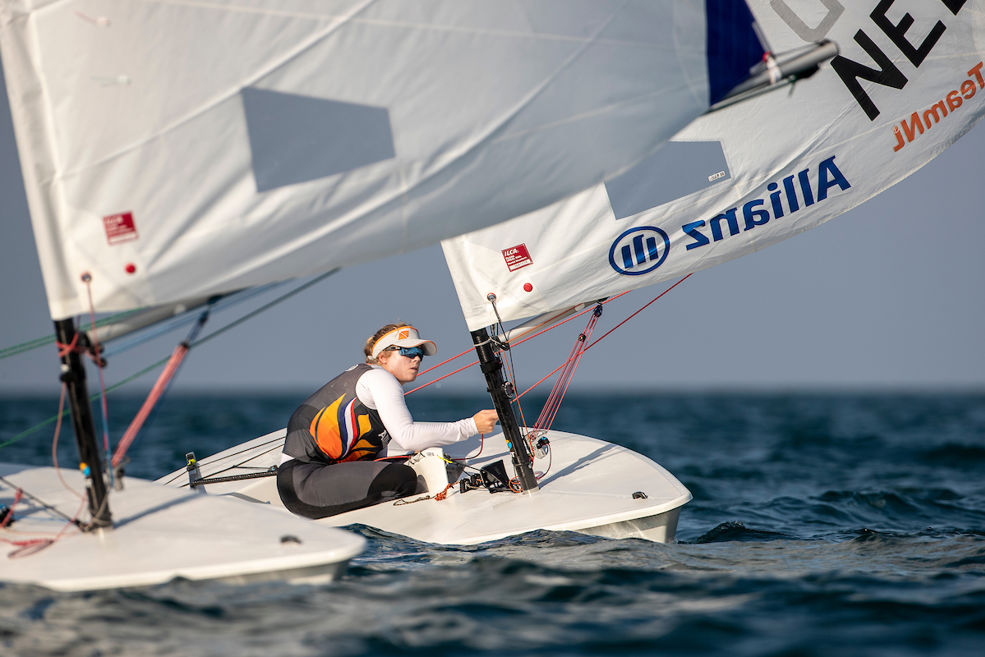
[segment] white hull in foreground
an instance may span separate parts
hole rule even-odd
[[[30,584],[65,591],[149,586],[175,579],[246,581],[273,579],[296,581],[326,581],[343,572],[349,560],[364,550],[365,539],[357,535],[306,521],[259,505],[247,505],[232,499],[183,491],[140,479],[124,478],[124,490],[109,495],[115,528],[84,533],[72,526],[48,546],[18,547],[28,540],[55,538],[66,525],[66,518],[25,497],[14,508],[14,522],[1,531],[0,582]],[[71,518],[79,511],[81,502],[75,491],[82,490],[81,474],[70,470],[61,473],[72,489],[64,488],[55,469],[0,463],[0,477]],[[0,481],[0,505],[12,506],[16,491]]]
[[[540,489],[532,493],[490,492],[483,488],[461,492],[457,483],[441,501],[433,498],[441,489],[432,488],[427,495],[418,495],[322,519],[313,524],[340,526],[361,524],[426,542],[444,544],[475,544],[538,530],[573,531],[613,538],[640,538],[661,542],[673,542],[680,509],[692,496],[676,478],[655,462],[628,449],[596,439],[552,430],[548,435],[552,456],[535,460],[534,471],[548,470],[540,480]],[[256,473],[278,464],[284,437],[283,429],[197,462],[204,478]],[[274,477],[205,485],[211,496],[232,495],[282,509]],[[510,456],[501,433],[485,439],[482,454],[469,460],[466,474],[501,459],[512,477]],[[451,458],[461,458],[479,450],[479,438],[444,448]],[[174,486],[188,486],[188,476],[183,469],[157,481]]]

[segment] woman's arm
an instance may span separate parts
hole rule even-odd
[[[361,376],[356,387],[357,398],[368,407],[377,410],[385,427],[397,449],[389,449],[388,453],[403,451],[417,451],[430,447],[452,444],[466,439],[478,433],[475,422],[472,417],[453,422],[414,422],[404,400],[403,389],[395,377],[383,369],[375,368]]]

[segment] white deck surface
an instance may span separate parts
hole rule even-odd
[[[247,504],[230,497],[203,495],[128,477],[123,491],[110,493],[114,529],[83,533],[72,526],[49,547],[21,556],[8,556],[18,548],[7,542],[0,543],[0,581],[33,584],[59,590],[83,590],[153,585],[176,578],[245,580],[264,578],[332,577],[363,549],[366,541],[361,536],[307,521],[259,504]],[[20,487],[72,518],[77,513],[81,500],[61,484],[54,469],[0,464],[0,476],[15,486]],[[15,522],[0,532],[0,537],[10,542],[53,537],[67,524],[63,518],[24,497],[14,509]],[[62,475],[76,493],[82,491],[82,477],[78,472],[62,469]],[[0,504],[11,505],[16,491],[0,481]]]
[[[604,441],[554,430],[548,434],[551,444],[551,463],[546,459],[535,460],[535,472],[547,470],[537,492],[518,494],[508,492],[490,493],[484,489],[460,493],[456,485],[444,500],[427,499],[407,504],[425,496],[414,496],[398,502],[385,503],[320,520],[316,524],[340,526],[361,524],[426,542],[448,544],[474,544],[537,530],[592,530],[622,522],[631,530],[632,521],[643,519],[652,524],[657,516],[668,514],[669,535],[659,534],[656,539],[635,531],[621,531],[613,536],[639,536],[659,540],[672,540],[678,509],[692,498],[688,490],[659,464],[631,450]],[[199,461],[203,476],[225,476],[265,469],[279,461],[284,431],[279,431]],[[234,494],[278,507],[280,503],[273,477],[207,486],[211,495]],[[511,477],[514,471],[501,433],[485,439],[482,455],[467,462],[475,469],[502,459]],[[444,449],[455,458],[479,451],[479,438]],[[187,476],[181,470],[159,480],[174,485],[187,485]],[[645,499],[634,499],[635,492],[645,493]],[[588,533],[611,534],[605,530]]]

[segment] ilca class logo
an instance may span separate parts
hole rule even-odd
[[[656,270],[665,260],[669,251],[669,236],[659,228],[651,226],[644,226],[630,229],[622,233],[611,246],[609,254],[609,263],[617,273],[624,275],[641,275]]]

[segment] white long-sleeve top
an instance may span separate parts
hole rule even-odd
[[[381,367],[375,366],[361,376],[356,385],[356,394],[360,402],[369,408],[376,410],[391,439],[387,451],[387,456],[391,456],[418,451],[426,448],[451,444],[467,439],[479,433],[472,417],[452,422],[415,422],[406,405],[401,384],[392,374]]]

